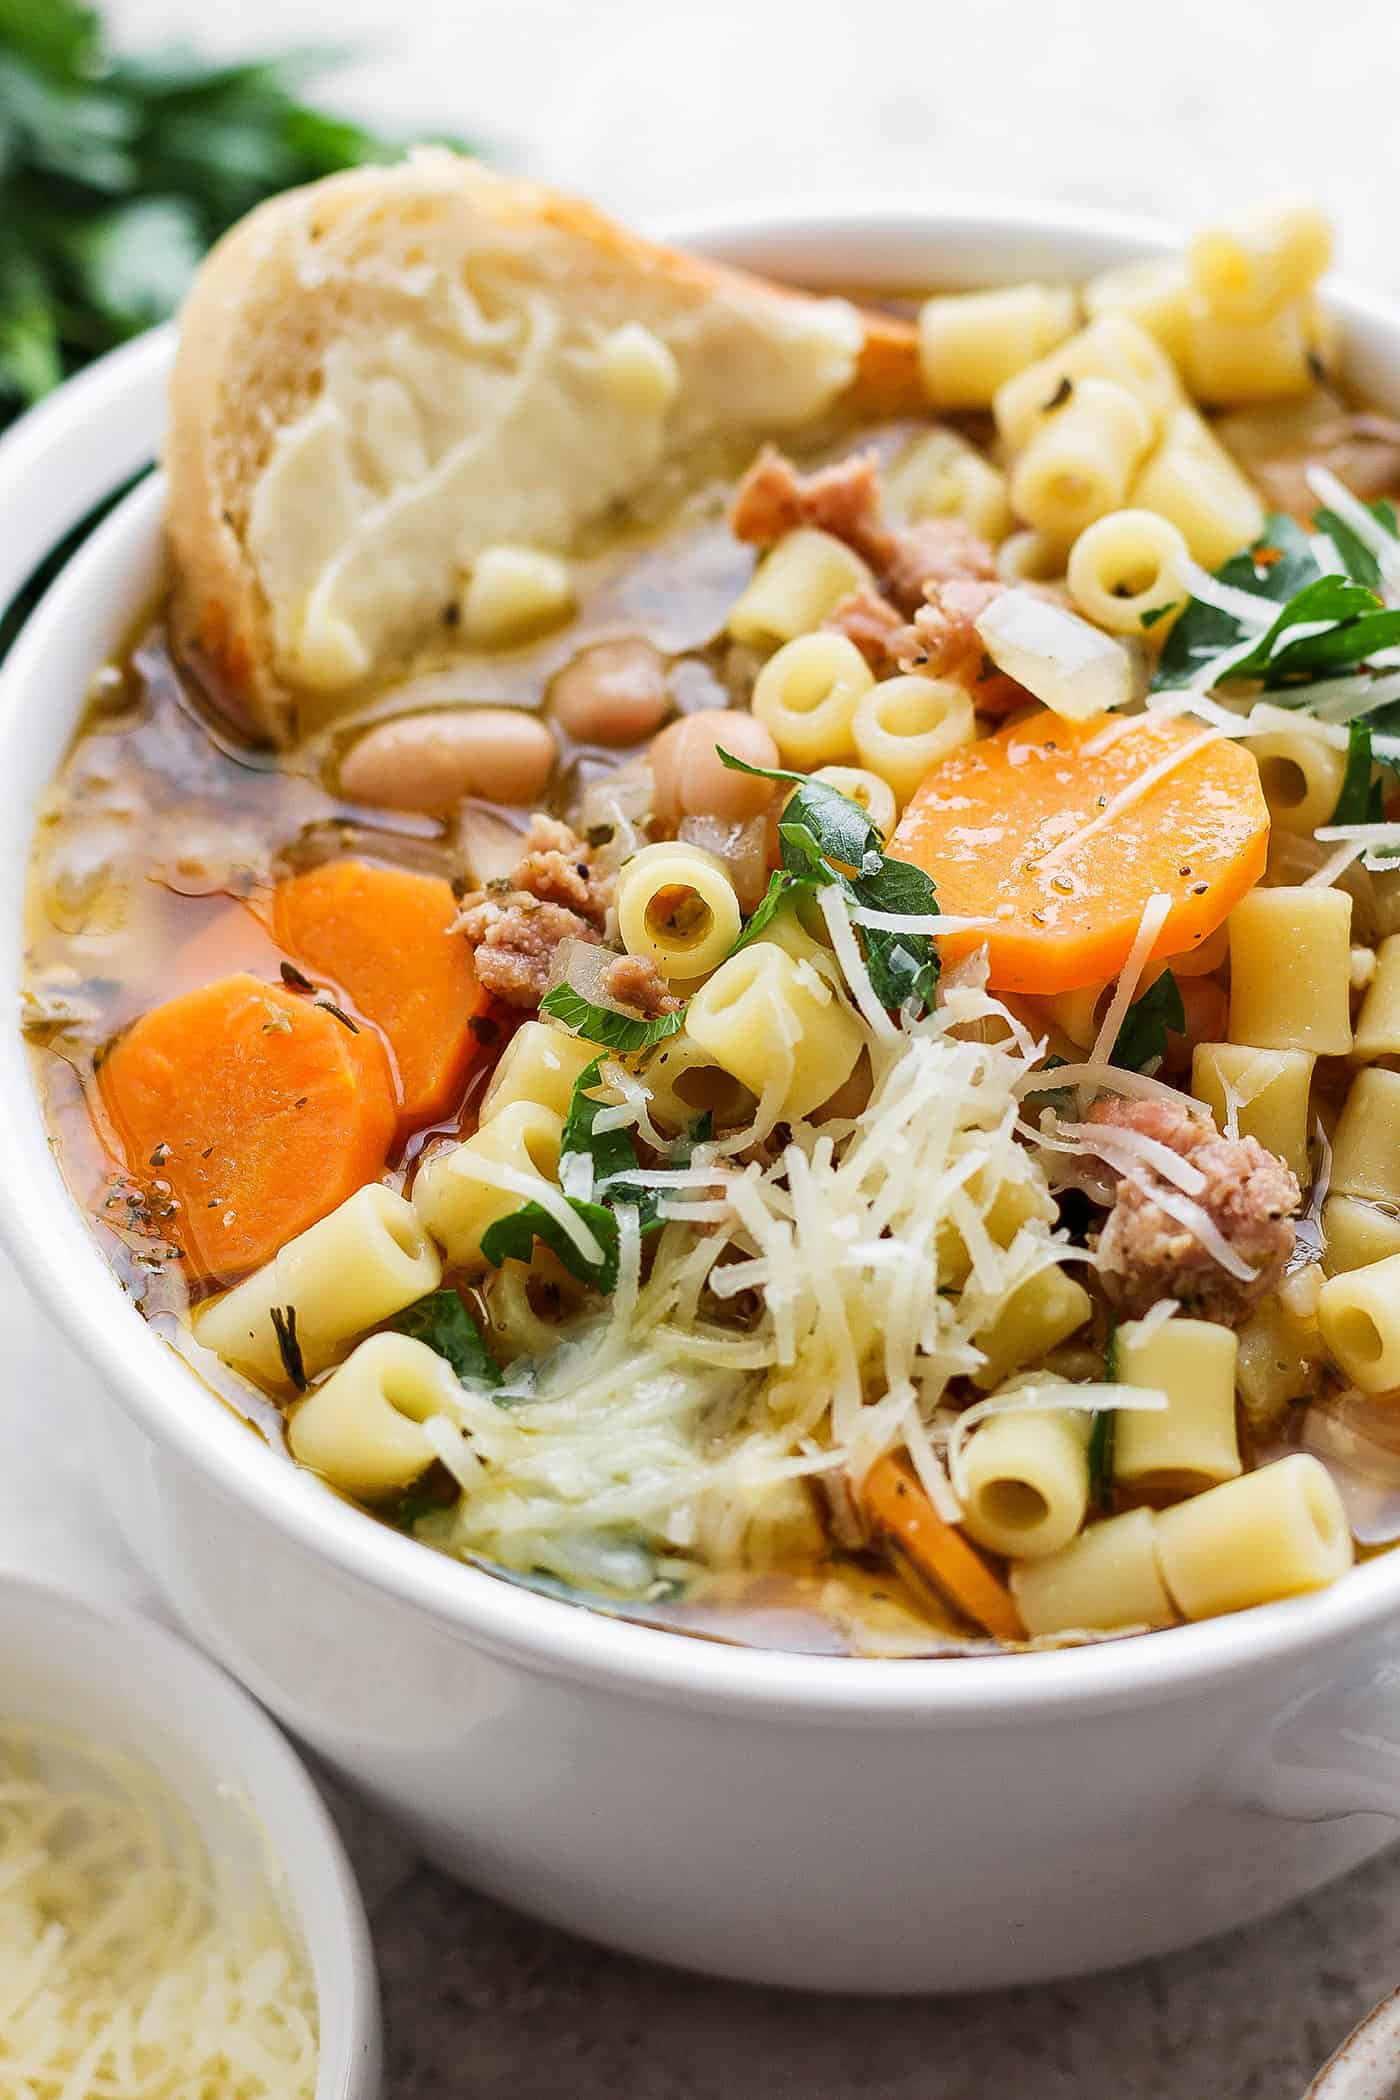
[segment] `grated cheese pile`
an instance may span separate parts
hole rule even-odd
[[[38,1738],[30,1728],[0,1727],[0,2100],[268,2100],[298,2100],[315,2092],[318,2053],[314,1994],[309,1974],[268,1904],[264,1914],[235,1919],[218,1913],[210,1865],[198,1836],[153,1775],[124,1759]],[[84,1773],[79,1786],[51,1784],[42,1774],[50,1752],[59,1750]]]
[[[906,1447],[940,1509],[958,1515],[940,1453],[947,1425],[935,1419],[950,1381],[983,1365],[977,1341],[1024,1283],[1061,1260],[1086,1258],[1058,1233],[1044,1167],[1017,1138],[1020,1096],[1039,1049],[975,978],[947,986],[936,1014],[870,1033],[875,1082],[867,1108],[852,1120],[794,1124],[786,1144],[754,1150],[754,1130],[698,1147],[688,1168],[630,1176],[658,1189],[667,1221],[644,1286],[637,1249],[624,1238],[623,1280],[611,1313],[517,1376],[504,1406],[464,1389],[453,1424],[440,1423],[434,1445],[466,1491],[456,1508],[421,1522],[418,1535],[446,1549],[626,1590],[664,1577],[666,1555],[755,1563],[812,1520],[800,1478],[849,1471],[857,1480],[884,1451]]]

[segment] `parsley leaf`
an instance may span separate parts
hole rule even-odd
[[[1347,571],[1345,576],[1321,572],[1308,537],[1291,519],[1271,515],[1264,538],[1215,572],[1220,583],[1281,605],[1278,616],[1229,670],[1229,680],[1259,680],[1267,690],[1286,690],[1293,683],[1359,670],[1373,655],[1400,642],[1400,609],[1387,607],[1379,595],[1380,571],[1373,554],[1333,512],[1320,510],[1314,523],[1330,534]],[[1190,685],[1203,664],[1249,639],[1248,630],[1232,613],[1193,599],[1167,639],[1153,684],[1156,691]],[[1390,529],[1379,505],[1372,512]]]
[[[1320,572],[1307,534],[1288,516],[1272,513],[1266,520],[1264,535],[1249,548],[1229,560],[1214,573],[1219,582],[1283,606],[1304,587],[1320,578]],[[1200,666],[1243,639],[1245,630],[1231,614],[1192,598],[1167,637],[1153,682],[1153,690],[1170,690],[1191,684]]]
[[[787,868],[779,868],[771,874],[767,891],[744,924],[731,952],[737,953],[760,936],[779,915],[790,906],[796,906],[802,899],[814,896],[826,878],[813,875],[795,875]]]
[[[533,1200],[492,1224],[481,1239],[482,1254],[496,1268],[509,1258],[529,1263],[537,1239],[549,1247],[574,1277],[608,1296],[616,1289],[619,1270],[619,1232],[615,1215],[601,1204],[570,1197],[570,1207],[595,1235],[602,1257],[595,1263],[583,1252],[553,1214]]]
[[[600,1260],[589,1259],[554,1214],[533,1199],[491,1225],[482,1237],[482,1253],[494,1267],[509,1258],[529,1262],[536,1239],[548,1246],[574,1277],[608,1296],[617,1288],[621,1238],[615,1210],[619,1204],[634,1207],[643,1234],[660,1229],[656,1191],[625,1179],[640,1168],[634,1140],[625,1129],[597,1131],[597,1121],[607,1103],[593,1092],[601,1083],[601,1059],[597,1058],[576,1079],[561,1143],[561,1179],[571,1157],[587,1156],[592,1162],[595,1197],[566,1196],[571,1209],[593,1234],[600,1250]]]
[[[1337,513],[1328,508],[1322,508],[1314,514],[1314,526],[1331,539],[1348,574],[1354,581],[1375,592],[1379,592],[1381,581],[1380,566],[1373,552]],[[1392,537],[1400,537],[1395,510],[1390,503],[1383,499],[1368,505],[1370,513]]]
[[[935,885],[922,868],[885,854],[883,835],[860,805],[825,783],[791,771],[753,767],[721,749],[719,754],[726,767],[797,787],[784,809],[778,829],[782,864],[735,946],[742,947],[767,925],[787,900],[835,884],[851,903],[896,916],[926,916],[938,913]],[[865,963],[877,1000],[892,1011],[909,1002],[921,1013],[933,1004],[939,973],[939,957],[931,936],[894,929],[859,927]]]
[[[574,1033],[608,1048],[625,1053],[635,1052],[648,1047],[678,1032],[684,1021],[684,1008],[649,1020],[638,1019],[591,1002],[567,983],[561,983],[548,992],[540,1002],[540,1012],[553,1016]]]
[[[274,192],[368,161],[392,158],[396,149],[355,124],[312,108],[299,99],[310,76],[342,58],[337,51],[308,52],[274,60],[212,64],[183,49],[119,58],[104,49],[98,14],[77,0],[0,0],[0,425],[92,359],[174,311],[204,250],[238,218]]]
[[[939,973],[939,958],[932,938],[923,935],[866,927],[860,929],[865,947],[866,963],[876,995],[887,1008],[895,1009],[910,1001],[920,1013],[933,1005]],[[858,902],[874,910],[900,915],[924,915],[938,910],[933,883],[921,868],[897,859],[883,858],[876,870],[859,878],[851,885]]]
[[[1088,1444],[1089,1496],[1091,1506],[1110,1514],[1114,1507],[1114,1459],[1117,1409],[1101,1409],[1094,1413]],[[1105,1352],[1104,1382],[1109,1383],[1119,1382],[1117,1358],[1117,1321],[1110,1321]]]
[[[387,1323],[392,1330],[421,1341],[446,1360],[460,1382],[495,1387],[501,1383],[501,1373],[457,1290],[445,1287],[429,1293],[402,1310]]]
[[[1348,745],[1345,772],[1336,807],[1329,821],[1335,825],[1375,822],[1384,820],[1384,797],[1381,782],[1373,780],[1372,733],[1369,723],[1354,719],[1348,726]]]
[[[1142,1070],[1150,1063],[1159,1062],[1166,1052],[1168,1032],[1181,1033],[1185,1027],[1185,1013],[1180,989],[1173,973],[1166,969],[1127,1009],[1109,1060],[1127,1069]]]
[[[561,1144],[561,1162],[573,1155],[587,1155],[592,1161],[595,1189],[602,1189],[602,1201],[608,1205],[631,1204],[638,1210],[640,1226],[644,1232],[659,1224],[656,1211],[657,1191],[617,1178],[638,1170],[638,1158],[634,1139],[624,1127],[598,1132],[595,1124],[608,1103],[592,1091],[601,1085],[601,1058],[594,1061],[575,1082]]]

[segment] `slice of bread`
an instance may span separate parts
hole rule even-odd
[[[166,454],[177,639],[219,704],[253,736],[278,745],[294,739],[303,702],[330,704],[454,641],[472,568],[489,547],[528,548],[567,557],[591,526],[622,509],[719,443],[795,428],[823,414],[845,394],[877,413],[905,412],[921,398],[909,324],[797,293],[643,240],[580,203],[441,151],[423,151],[399,166],[341,175],[264,204],[220,242],[201,269],[182,318]]]

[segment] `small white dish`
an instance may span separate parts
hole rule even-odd
[[[1303,2100],[1396,2100],[1400,2093],[1400,1989],[1387,1996],[1353,2029],[1308,2088]]]
[[[313,1971],[319,2013],[320,2055],[315,2100],[377,2100],[382,2085],[379,2000],[368,1927],[354,1876],[326,1808],[299,1759],[264,1712],[219,1669],[176,1636],[131,1614],[113,1612],[22,1577],[0,1574],[0,1723],[29,1722],[139,1759],[169,1787],[197,1823],[218,1878],[234,1885],[255,1871],[263,1875]]]

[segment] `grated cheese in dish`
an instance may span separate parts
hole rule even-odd
[[[309,2100],[316,2087],[318,2049],[312,1980],[269,1901],[254,1914],[231,1916],[217,1904],[211,1867],[198,1833],[156,1777],[133,1761],[13,1724],[0,1726],[0,2100]],[[81,1784],[63,1785],[44,1776],[51,1755],[81,1774]]]

